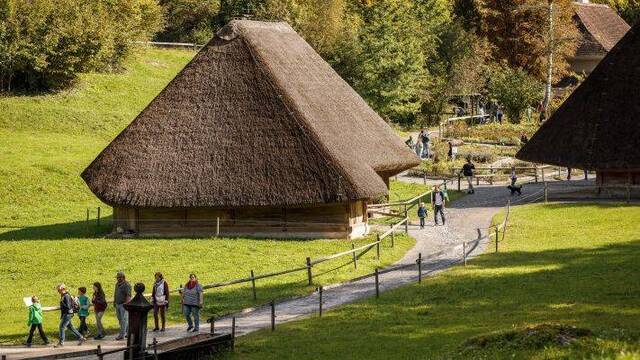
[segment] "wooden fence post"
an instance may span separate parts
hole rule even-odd
[[[496,234],[495,237],[495,251],[497,254],[498,250],[499,234],[499,228],[496,224],[495,229]]]
[[[380,234],[376,234],[377,239],[376,250],[377,255],[377,259],[380,260]]]
[[[627,179],[626,189],[627,193],[626,203],[628,204],[630,203],[631,193],[631,176],[629,172]]]
[[[231,348],[234,349],[235,343],[236,325],[236,317],[232,317],[232,324],[231,335],[232,337]]]
[[[87,235],[90,231],[89,221],[90,213],[89,208],[87,208],[86,211],[86,220],[85,224]]]
[[[357,270],[357,258],[355,250],[355,244],[352,243],[351,245],[352,249],[352,260],[354,264],[354,269]]]
[[[103,358],[102,354],[101,345],[97,345],[97,350],[96,354],[97,354],[99,360],[102,360]],[[2,360],[6,360],[6,356],[4,354]]]
[[[215,333],[215,319],[213,316],[209,318],[210,326],[210,333],[213,334]]]
[[[310,257],[306,257],[306,262],[308,281],[308,285],[312,285],[312,270],[311,259]]]
[[[423,182],[425,186],[427,183],[427,176],[426,172],[427,171],[423,172]]]
[[[537,165],[534,164],[534,171],[535,183],[538,183],[538,172]]]
[[[465,267],[467,264],[467,241],[463,242],[463,261]]]
[[[323,288],[321,285],[318,289],[319,297],[319,317],[322,317],[323,307]]]
[[[153,348],[153,354],[154,360],[158,360],[157,347],[158,342],[156,338],[154,336],[152,344]]]
[[[219,237],[220,231],[220,217],[217,217],[216,220],[216,237]]]
[[[254,271],[252,270],[250,270],[250,275],[252,290],[253,295],[253,299],[254,301],[257,300],[257,295],[256,291],[255,278]]]
[[[460,191],[461,191],[461,175],[462,174],[458,173],[457,186],[457,190]]]
[[[543,190],[544,196],[544,203],[547,203],[548,201],[548,184],[545,180],[544,184],[544,188]]]
[[[417,261],[418,271],[418,282],[421,283],[422,279],[422,270],[421,272],[422,264],[422,255],[423,254],[419,253]]]
[[[99,205],[97,208],[97,222],[96,222],[98,229],[100,226],[100,221],[101,209]]]
[[[408,213],[405,209],[405,233],[408,234],[409,230],[409,220]]]
[[[395,230],[392,230],[391,233],[391,247],[394,248],[395,242]]]
[[[376,298],[379,298],[379,272],[378,268],[375,268],[375,286]]]
[[[275,310],[275,303],[273,299],[270,304],[271,308],[271,330],[274,331],[275,331],[275,317],[276,319]]]

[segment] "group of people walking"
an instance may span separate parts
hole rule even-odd
[[[416,155],[422,159],[429,159],[431,156],[430,148],[431,142],[429,131],[423,128],[418,135],[415,144],[412,136],[409,136],[408,140],[404,142],[409,148],[415,151]]]
[[[99,340],[104,339],[105,332],[102,320],[108,305],[105,293],[100,282],[94,282],[92,298],[87,297],[87,287],[79,287],[76,298],[70,294],[65,284],[59,284],[56,288],[60,296],[60,305],[59,340],[56,347],[64,347],[66,335],[68,329],[78,340],[80,345],[87,340],[89,329],[87,325],[87,319],[90,313],[90,308],[93,307],[97,332],[94,339]],[[199,312],[204,304],[203,288],[199,283],[195,274],[190,274],[188,282],[180,291],[182,309],[188,326],[187,331],[199,332]],[[113,304],[120,330],[114,340],[119,341],[124,339],[127,333],[128,325],[128,313],[124,306],[132,299],[132,287],[126,279],[124,272],[117,272],[113,300]],[[169,286],[161,272],[155,272],[155,280],[152,288],[151,301],[153,305],[154,327],[153,331],[165,331],[166,325],[166,311],[169,305]],[[49,340],[43,328],[43,309],[37,296],[32,296],[28,316],[29,335],[26,342],[27,347],[31,347],[35,330],[37,330],[45,345],[49,344]],[[77,314],[79,320],[77,329],[73,322],[73,318]]]

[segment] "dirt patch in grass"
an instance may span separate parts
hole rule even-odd
[[[464,342],[462,346],[462,353],[472,352],[481,349],[499,348],[502,349],[510,348],[515,349],[539,349],[551,346],[560,346],[569,345],[579,339],[589,337],[593,335],[591,330],[568,325],[556,324],[541,324],[535,326],[504,332],[473,337]]]

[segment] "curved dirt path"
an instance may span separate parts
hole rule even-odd
[[[503,208],[510,197],[508,191],[502,186],[476,187],[476,194],[466,196],[450,204],[446,212],[447,221],[445,226],[433,226],[433,218],[429,218],[425,228],[421,230],[416,224],[409,225],[409,234],[416,239],[416,246],[408,251],[403,258],[391,267],[407,266],[403,269],[386,272],[382,269],[379,279],[379,291],[384,292],[418,280],[416,261],[419,253],[423,255],[422,276],[431,276],[461,261],[463,242],[477,239],[479,228],[484,235],[493,217]],[[329,310],[368,297],[375,296],[375,281],[373,276],[340,284],[325,287],[323,294],[323,310]],[[6,354],[8,360],[82,350],[95,349],[99,343],[104,351],[124,347],[126,343],[112,341],[110,336],[108,340],[88,342],[81,346],[77,346],[70,340],[64,349],[54,349],[50,347],[34,347],[29,349],[22,347],[0,347],[0,354]],[[317,292],[307,296],[286,300],[276,304],[276,325],[305,317],[316,316],[318,311],[319,297]],[[262,306],[236,314],[236,334],[240,336],[271,326],[271,307]],[[147,339],[150,343],[155,335],[159,342],[189,336],[182,325],[170,326],[165,333],[149,333]],[[231,332],[231,315],[217,320],[215,324],[216,332]],[[486,244],[486,240],[468,250],[470,258],[482,253]],[[121,353],[104,359],[121,359]],[[200,327],[206,331],[208,324],[204,324]],[[529,192],[535,191],[536,186],[532,185]],[[434,214],[429,210],[429,217]]]

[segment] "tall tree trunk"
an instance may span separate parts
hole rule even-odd
[[[549,23],[548,36],[548,50],[547,48],[548,55],[547,74],[545,91],[544,102],[544,109],[547,119],[549,115],[549,105],[551,101],[552,95],[552,86],[553,64],[554,33],[553,8],[553,0],[548,0],[548,19]]]

